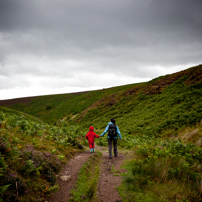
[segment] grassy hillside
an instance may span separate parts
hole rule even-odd
[[[93,125],[97,128],[104,129],[111,117],[115,118],[122,132],[128,135],[136,135],[138,134],[158,137],[163,136],[176,136],[179,131],[189,126],[194,126],[202,120],[202,65],[200,65],[175,74],[169,75],[155,79],[143,85],[137,85],[124,92],[119,92],[99,101],[95,106],[76,118],[79,123],[85,127],[89,125]]]
[[[201,202],[202,192],[202,73],[202,64],[177,73],[160,77],[145,83],[128,85],[95,91],[60,95],[55,95],[16,99],[0,101],[0,105],[20,111],[14,117],[10,115],[6,108],[2,108],[1,123],[0,129],[1,131],[0,147],[1,151],[0,161],[2,168],[0,171],[5,177],[3,182],[0,186],[0,190],[4,190],[9,183],[9,173],[17,173],[18,178],[11,179],[11,192],[16,189],[15,181],[23,184],[22,191],[26,195],[24,184],[31,184],[25,177],[21,175],[20,170],[27,171],[27,177],[34,171],[35,177],[43,176],[44,183],[40,181],[39,185],[50,183],[50,189],[55,189],[54,185],[44,173],[44,167],[33,167],[34,159],[30,162],[30,151],[34,149],[40,152],[45,160],[45,150],[60,159],[69,155],[73,149],[70,145],[80,145],[77,143],[83,143],[84,136],[90,125],[93,125],[97,134],[101,134],[112,117],[114,117],[123,137],[122,141],[118,142],[119,147],[130,149],[134,152],[132,159],[125,164],[126,171],[122,185],[118,189],[123,201],[178,202]],[[33,115],[48,123],[54,123],[55,126],[39,122],[29,118],[26,114]],[[97,143],[101,145],[107,145],[107,137],[97,139]],[[44,188],[37,188],[37,193],[46,194],[46,188],[42,186]],[[23,160],[26,167],[20,168],[14,166]],[[51,173],[55,173],[54,168],[52,168]],[[69,150],[63,149],[69,146]],[[25,113],[22,118],[21,112]],[[70,151],[65,154],[64,151]],[[32,147],[28,146],[28,142]]]
[[[119,92],[123,92],[131,88],[134,85],[128,85],[124,86],[116,87],[113,88],[94,91],[75,93],[66,94],[52,95],[23,98],[20,98],[8,100],[0,101],[0,106],[3,106],[30,114],[43,120],[48,123],[54,123],[58,120],[64,118],[64,117],[68,119],[80,113],[93,104],[103,98],[115,93]]]
[[[3,106],[30,114],[43,120],[48,123],[56,122],[59,119],[72,122],[87,127],[93,124],[96,128],[103,129],[112,116],[117,119],[117,123],[121,128],[124,133],[131,134],[145,134],[154,136],[165,135],[173,135],[177,131],[183,127],[193,125],[201,121],[202,117],[202,88],[202,64],[177,73],[160,77],[152,80],[146,83],[128,85],[95,91],[57,95],[42,96],[1,101],[0,102],[0,106]]]
[[[23,113],[0,107],[0,201],[19,201],[24,202],[33,201],[44,201],[49,197],[50,193],[58,189],[59,188],[56,182],[56,176],[67,159],[80,148],[78,133],[82,135],[82,131],[75,127],[61,127],[51,126],[33,117],[23,114]]]
[[[87,131],[91,124],[96,128],[96,132],[100,134],[106,126],[112,116],[115,118],[123,136],[125,138],[121,145],[129,148],[133,147],[133,139],[138,135],[145,135],[151,137],[176,137],[188,127],[195,127],[202,119],[202,65],[201,65],[179,72],[169,75],[162,76],[145,83],[134,84],[106,89],[95,91],[57,95],[41,96],[0,101],[1,105],[30,114],[43,120],[48,123],[52,123],[61,125],[66,124],[75,124]],[[106,144],[106,139],[101,139],[99,144]],[[194,142],[200,142],[198,137]]]

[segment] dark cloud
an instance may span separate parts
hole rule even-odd
[[[22,77],[21,86],[28,86],[32,84],[26,80],[23,84],[23,79],[31,76],[37,80],[43,79],[43,86],[47,81],[47,86],[51,84],[46,78],[65,78],[69,81],[74,85],[90,87],[94,84],[82,78],[95,72],[105,80],[106,74],[112,74],[116,77],[109,85],[117,84],[115,80],[122,80],[122,84],[125,78],[133,77],[135,82],[139,79],[146,80],[160,75],[177,71],[181,68],[187,68],[189,65],[202,63],[202,5],[201,0],[102,0],[34,0],[30,1],[24,0],[0,0],[0,75],[8,79],[14,77],[13,82],[18,85],[16,78]],[[59,87],[65,84],[65,81],[60,83],[55,80]],[[103,86],[102,79],[97,79],[101,82],[96,86]],[[4,89],[6,85],[0,84],[0,89]],[[72,85],[68,81],[68,85]]]

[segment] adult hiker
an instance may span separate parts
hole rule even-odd
[[[99,138],[100,136],[95,133],[94,130],[93,126],[90,126],[89,131],[86,135],[85,138],[88,139],[90,150],[91,154],[94,153],[95,153],[94,140],[95,138]]]
[[[115,123],[115,118],[114,120],[112,117],[111,122],[109,122],[103,133],[99,136],[102,137],[108,132],[108,138],[109,154],[109,158],[112,159],[112,142],[114,146],[114,155],[116,158],[118,154],[117,143],[118,137],[119,135],[120,140],[122,139],[120,131],[118,127]],[[118,136],[117,135],[118,133]]]

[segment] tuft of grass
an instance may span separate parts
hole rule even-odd
[[[192,127],[186,128],[187,129],[181,131],[179,134],[178,138],[181,138],[183,142],[187,143],[190,142],[198,146],[199,147],[201,147],[202,145],[202,125],[200,122],[196,127]]]
[[[96,199],[97,183],[98,183],[100,166],[100,162],[102,154],[101,152],[97,152],[97,153],[93,155],[85,162],[80,171],[78,179],[74,189],[72,191],[72,197],[68,200],[72,202],[83,201],[90,201],[94,199]]]
[[[196,129],[184,134],[182,138],[183,139],[187,141],[190,141],[194,139],[198,136],[199,132],[198,128]]]

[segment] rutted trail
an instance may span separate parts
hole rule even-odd
[[[121,185],[121,177],[118,175],[115,175],[114,171],[115,171],[119,174],[122,172],[126,172],[124,170],[120,169],[120,167],[122,164],[124,160],[124,154],[119,152],[118,156],[116,158],[110,159],[109,160],[108,148],[101,147],[97,146],[97,147],[103,154],[102,161],[100,169],[100,176],[98,184],[98,190],[97,194],[98,200],[100,202],[121,202],[122,200],[117,191],[116,188],[117,187]]]
[[[117,191],[116,187],[121,186],[121,178],[120,173],[124,172],[126,171],[120,168],[128,153],[123,153],[119,151],[118,157],[111,159],[109,159],[108,147],[101,147],[96,145],[96,150],[100,150],[103,155],[101,161],[99,182],[98,180],[97,194],[98,202],[121,202],[122,200]],[[58,176],[57,179],[60,189],[56,193],[52,194],[52,198],[46,202],[68,202],[70,197],[70,193],[77,181],[79,172],[84,163],[87,161],[90,156],[95,154],[90,154],[89,150],[87,150],[77,154],[71,159],[69,161],[64,167]]]
[[[82,166],[87,160],[90,156],[90,154],[88,151],[84,151],[84,152],[76,154],[73,158],[69,160],[68,164],[64,167],[60,173],[57,178],[60,189],[56,192],[58,193],[53,194],[51,199],[48,200],[48,202],[68,202],[68,200],[70,196],[70,192],[73,188],[77,180],[79,172]]]

